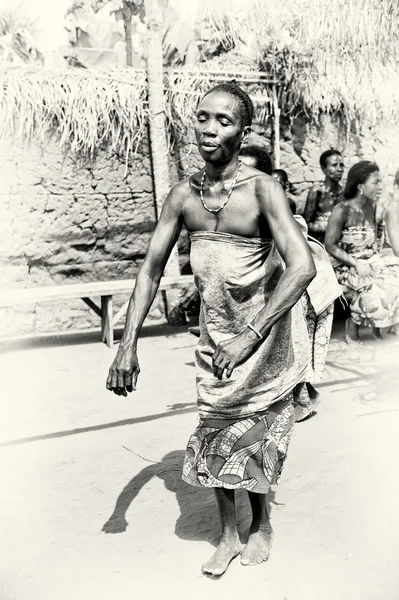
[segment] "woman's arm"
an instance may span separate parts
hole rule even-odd
[[[268,335],[271,327],[293,307],[302,295],[316,274],[314,263],[306,240],[292,214],[285,193],[278,184],[265,178],[259,178],[257,182],[257,189],[260,202],[261,212],[267,220],[276,247],[285,263],[286,267],[266,305],[255,318],[252,325],[264,335]]]
[[[320,191],[316,188],[311,188],[308,194],[303,215],[304,219],[308,224],[312,224],[314,221],[316,213],[320,195]]]
[[[327,225],[324,242],[327,252],[332,256],[344,264],[348,266],[357,268],[357,261],[341,248],[339,247],[338,243],[341,239],[343,227],[347,218],[347,209],[345,205],[339,204],[333,209]]]
[[[260,340],[268,336],[273,325],[287,313],[298,301],[316,274],[314,263],[307,243],[290,210],[288,201],[280,184],[267,176],[258,177],[256,191],[260,207],[260,212],[266,219],[278,251],[285,263],[286,267],[280,278],[267,303],[243,331],[229,340],[219,343],[213,356],[213,364],[214,374],[221,379],[225,370],[228,378],[237,364],[243,361],[253,350]]]
[[[385,221],[388,238],[391,246],[395,255],[395,256],[399,256],[399,201],[393,201],[388,207],[385,213]]]
[[[172,188],[172,189],[165,201],[159,221],[152,236],[145,259],[138,273],[134,290],[129,303],[124,331],[122,337],[117,354],[110,368],[106,386],[111,391],[123,396],[135,389],[137,380],[140,370],[137,355],[137,341],[145,318],[151,306],[159,286],[164,269],[173,247],[177,240],[183,224],[183,212],[182,208],[184,196],[181,189],[185,185],[183,181]]]
[[[131,345],[135,348],[142,325],[155,297],[164,269],[173,247],[177,240],[182,228],[182,219],[181,200],[179,192],[174,188],[166,198],[159,221],[154,231],[143,263],[137,275],[135,288],[131,297],[127,313],[126,323],[121,341],[121,347]]]

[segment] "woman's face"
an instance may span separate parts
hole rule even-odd
[[[239,100],[227,93],[223,92],[214,92],[209,94],[203,99],[198,108],[196,116],[195,133],[198,146],[201,155],[204,160],[209,163],[227,163],[236,154],[238,154],[242,142],[250,131],[250,127],[242,127],[241,118],[239,110]]]
[[[379,171],[376,171],[369,175],[367,179],[363,184],[359,185],[359,189],[363,192],[363,196],[368,200],[375,202],[379,200],[381,194],[382,186],[381,177]]]
[[[323,170],[327,178],[335,182],[339,182],[342,178],[344,170],[344,165],[342,157],[340,154],[335,154],[328,157],[326,162],[327,162],[326,166]]]

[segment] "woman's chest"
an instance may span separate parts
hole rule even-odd
[[[225,200],[223,196],[219,199],[214,197],[206,198],[203,203],[199,195],[193,194],[187,200],[184,205],[183,213],[185,226],[189,232],[200,231],[216,231],[238,235],[245,237],[264,237],[269,238],[270,236],[266,221],[260,213],[258,205],[255,199],[252,200],[243,194],[237,194],[234,198],[230,198],[226,205],[220,210],[216,210],[221,206]]]
[[[375,222],[375,218],[373,210],[364,210],[359,208],[353,207],[349,207],[348,213],[346,218],[345,227],[374,227]]]
[[[330,191],[326,190],[321,194],[318,207],[320,212],[331,212],[334,207],[341,199],[341,198],[339,193],[334,193]]]

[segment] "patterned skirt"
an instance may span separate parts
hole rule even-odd
[[[285,460],[295,418],[295,404],[292,392],[283,399],[270,406],[265,412],[253,416],[240,419],[203,418],[189,440],[183,468],[183,480],[191,485],[210,488],[241,489],[263,494],[268,492],[272,484],[277,483]]]
[[[335,267],[336,276],[343,289],[349,304],[352,320],[358,325],[381,328],[388,327],[399,323],[399,259],[394,256],[375,255],[366,261],[370,268],[370,275],[360,279],[355,268],[344,265],[339,265]]]

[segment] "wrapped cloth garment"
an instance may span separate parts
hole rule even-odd
[[[303,379],[308,367],[310,347],[307,326],[301,302],[299,302],[275,324],[267,338],[260,343],[249,357],[235,368],[231,377],[220,380],[213,375],[212,357],[217,346],[221,341],[231,338],[241,332],[255,317],[265,305],[272,294],[284,270],[284,264],[273,241],[259,238],[250,238],[219,232],[200,231],[191,234],[191,264],[196,285],[201,295],[200,328],[201,333],[196,350],[197,378],[197,401],[200,418],[240,418],[254,415],[266,410],[270,405],[285,397]]]
[[[392,326],[399,322],[399,258],[391,254],[378,253],[377,240],[374,227],[369,225],[359,227],[353,226],[343,229],[341,239],[339,243],[340,247],[357,260],[361,260],[367,263],[370,268],[369,274],[360,277],[355,267],[350,267],[334,260],[333,264],[337,278],[343,289],[349,304],[352,320],[359,325],[365,325],[380,328]]]
[[[307,240],[316,268],[316,276],[310,283],[306,291],[308,295],[313,308],[317,316],[321,315],[325,310],[333,304],[336,299],[342,295],[342,291],[337,279],[329,256],[325,249],[324,245],[308,234],[308,230],[307,225],[303,217],[299,215],[293,215],[300,228],[302,233]]]
[[[269,335],[246,360],[235,368],[231,377],[220,380],[213,375],[212,356],[218,343],[241,332],[264,306],[275,289],[285,267],[273,241],[257,238],[249,238],[218,232],[196,232],[191,235],[191,262],[196,284],[201,296],[200,329],[201,333],[196,351],[197,375],[197,398],[200,421],[188,444],[183,471],[183,479],[192,485],[233,489],[241,488],[265,494],[280,475],[295,420],[312,411],[319,396],[310,382],[319,380],[324,365],[331,328],[333,300],[342,292],[332,284],[329,303],[324,291],[317,296],[316,289],[312,295],[316,310],[307,294],[285,315],[274,325]],[[330,265],[334,284],[335,278]]]
[[[295,404],[292,391],[285,398],[273,404],[266,410],[250,417],[239,419],[203,418],[188,442],[183,470],[183,480],[194,486],[227,488],[232,490],[243,489],[259,493],[267,493],[272,485],[278,481],[286,457],[295,417]]]
[[[307,240],[316,268],[316,275],[308,287],[302,299],[307,325],[310,344],[310,358],[306,375],[306,383],[298,385],[295,389],[296,407],[296,422],[304,420],[313,413],[320,401],[320,395],[314,386],[321,381],[325,365],[333,321],[334,301],[342,295],[342,290],[336,278],[329,256],[324,247],[320,242],[307,234],[308,229],[305,220],[299,214],[294,217]]]

